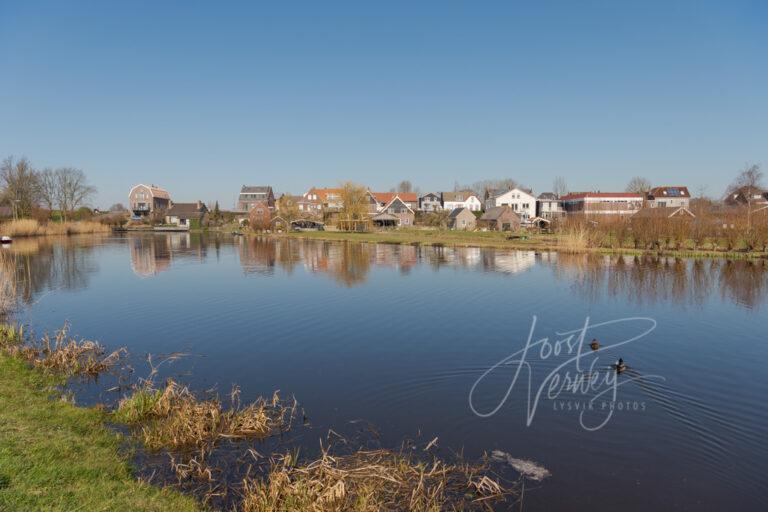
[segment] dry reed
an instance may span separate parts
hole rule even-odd
[[[422,462],[408,453],[386,450],[358,451],[348,455],[335,456],[324,450],[320,458],[307,464],[297,465],[295,455],[287,454],[272,460],[267,481],[246,479],[243,485],[243,499],[241,508],[242,512],[285,512],[299,510],[318,512],[353,511],[362,512],[388,510],[428,511],[490,509],[513,496],[514,490],[488,475],[490,470],[486,464],[451,464],[436,458]]]
[[[89,221],[69,222],[59,223],[55,222],[41,223],[33,219],[21,219],[0,224],[0,235],[16,237],[70,235],[102,233],[107,233],[111,230],[108,225],[98,222]]]

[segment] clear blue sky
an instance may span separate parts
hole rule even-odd
[[[405,177],[426,192],[486,178],[512,177],[542,193],[551,187],[553,176],[565,176],[572,190],[623,189],[633,175],[643,175],[656,184],[684,184],[717,196],[747,161],[768,165],[768,1],[619,2],[274,2],[268,3],[177,2],[48,2],[0,0],[0,156],[27,156],[37,167],[67,165],[82,168],[100,190],[95,205],[123,202],[132,183],[151,182],[167,187],[176,201],[215,200],[231,207],[241,184],[271,184],[280,192],[302,193],[311,186],[333,186],[349,178],[377,189],[388,189]]]

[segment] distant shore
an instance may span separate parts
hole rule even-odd
[[[492,232],[433,230],[394,230],[374,232],[310,231],[267,234],[267,236],[278,238],[293,238],[332,241],[346,241],[441,247],[465,247],[582,253],[638,255],[652,255],[688,258],[768,259],[768,253],[759,251],[737,251],[694,249],[667,249],[655,250],[618,247],[614,248],[596,247],[575,247],[566,245],[567,241],[555,234],[515,234],[507,232]]]

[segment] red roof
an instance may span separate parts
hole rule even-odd
[[[632,198],[642,200],[644,197],[640,194],[628,192],[578,192],[574,193],[570,193],[563,196],[560,199],[564,201],[579,199],[594,198]]]
[[[403,202],[418,202],[418,198],[416,193],[396,192],[371,192],[377,202],[383,203],[387,204],[396,196],[400,198]]]

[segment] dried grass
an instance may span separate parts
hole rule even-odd
[[[200,400],[186,387],[169,379],[162,392],[147,385],[120,401],[115,416],[116,420],[136,426],[143,444],[151,449],[175,449],[205,445],[223,439],[263,438],[289,428],[296,409],[296,402],[289,404],[281,400],[277,391],[270,400],[262,397],[244,407],[240,405],[238,388],[233,388],[231,397],[232,407],[225,410],[218,398]]]
[[[68,235],[103,233],[107,233],[111,230],[108,225],[97,222],[90,221],[68,222],[58,223],[54,222],[50,222],[42,224],[36,220],[32,219],[22,219],[18,220],[10,221],[0,225],[0,234],[5,236],[16,237]]]
[[[361,451],[342,456],[333,456],[325,449],[320,458],[308,464],[297,465],[295,456],[288,454],[273,461],[266,481],[248,479],[244,482],[242,512],[284,512],[302,510],[315,512],[400,510],[423,511],[491,509],[493,504],[504,502],[513,495],[513,490],[488,475],[487,465],[450,464],[436,458],[426,462],[417,460],[408,453],[385,450]]]
[[[113,368],[125,352],[125,349],[119,349],[105,356],[106,352],[105,348],[97,342],[88,340],[78,340],[68,336],[69,325],[65,324],[52,338],[46,333],[43,338],[37,341],[24,335],[23,327],[3,326],[0,332],[0,347],[7,355],[25,360],[37,368],[49,373],[71,377],[76,376],[96,376]]]

